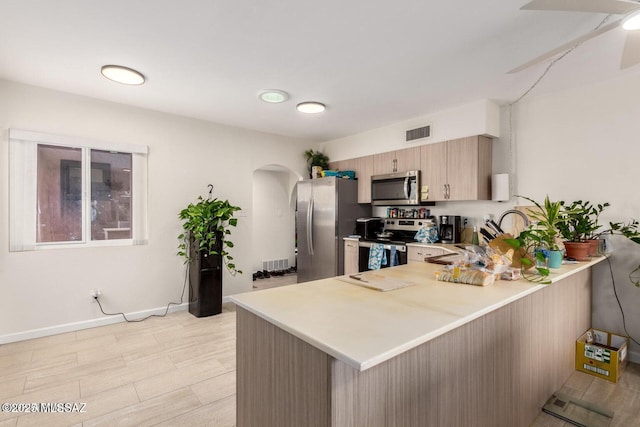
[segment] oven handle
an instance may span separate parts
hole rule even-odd
[[[395,246],[397,252],[406,252],[406,245],[399,245],[383,244],[383,248],[386,250],[390,250],[391,246]],[[361,241],[359,241],[359,247],[370,248],[372,244],[377,242]]]

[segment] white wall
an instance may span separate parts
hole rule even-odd
[[[532,97],[514,107],[513,115],[516,164],[518,176],[518,193],[542,200],[547,193],[553,199],[571,201],[580,199],[595,202],[608,202],[612,205],[602,215],[602,221],[626,221],[632,218],[640,219],[640,199],[636,186],[640,179],[640,145],[637,140],[640,133],[640,104],[637,99],[640,88],[640,75],[628,73],[616,79],[548,96]],[[628,274],[640,264],[640,246],[616,235],[612,240],[615,251],[611,259],[617,291],[625,313],[627,330],[636,340],[640,340],[640,289],[630,284]],[[595,270],[592,326],[624,334],[621,313],[615,298],[609,267],[603,263]],[[640,362],[640,346],[632,343],[631,347],[635,361]]]
[[[263,269],[262,260],[288,259],[288,266],[293,266],[295,262],[295,200],[292,200],[297,179],[293,173],[287,170],[279,171],[259,169],[254,172],[253,177],[253,234],[252,239],[253,245],[252,273]]]
[[[605,223],[633,218],[640,219],[640,198],[635,186],[640,180],[640,168],[637,163],[640,156],[638,137],[640,133],[640,103],[636,100],[640,89],[640,75],[627,74],[618,79],[547,96],[535,97],[535,92],[514,107],[512,113],[513,139],[510,138],[509,107],[500,108],[500,138],[495,138],[493,148],[493,173],[511,173],[512,194],[521,194],[541,201],[547,193],[553,199],[563,199],[569,202],[578,199],[589,200],[595,203],[607,202],[611,204],[602,219]],[[618,294],[625,310],[627,331],[640,341],[640,290],[629,282],[628,275],[640,262],[640,246],[620,237],[614,237],[612,242],[616,250],[611,258]],[[401,147],[396,137],[407,126],[403,123],[346,138],[325,143],[326,151],[332,159],[340,159],[386,151]],[[602,263],[594,269],[593,326],[624,334],[621,314],[614,295],[608,265]],[[486,215],[496,216],[513,206],[530,204],[512,197],[510,202],[479,201],[475,202],[439,202],[430,210],[433,215],[451,214],[469,217],[469,224],[481,223]],[[446,123],[446,127],[439,126],[437,131],[455,138],[470,135],[469,130],[478,128],[476,124],[483,123],[483,116],[490,124],[494,109],[485,114],[481,108],[460,107],[435,115],[444,118],[433,123]],[[633,361],[640,362],[640,346],[631,343]],[[380,150],[385,139],[392,141],[388,149]],[[456,114],[460,110],[470,114]],[[467,124],[469,119],[476,127]],[[377,142],[370,146],[369,141]]]
[[[170,301],[179,301],[184,279],[184,264],[176,255],[180,224],[177,213],[200,195],[206,195],[208,183],[214,184],[214,196],[244,208],[231,237],[236,247],[231,251],[238,267],[246,273],[232,278],[226,271],[223,281],[225,295],[251,290],[252,243],[252,175],[254,170],[270,163],[283,165],[302,176],[307,172],[302,152],[313,145],[302,141],[155,112],[0,80],[0,160],[2,175],[0,190],[0,263],[0,342],[23,337],[24,333],[40,334],[32,330],[101,318],[97,305],[88,296],[91,288],[102,288],[105,309],[128,313],[164,307]],[[149,145],[149,244],[144,246],[68,249],[15,253],[8,253],[8,128],[22,129],[122,143]]]
[[[332,161],[340,160],[363,156],[370,154],[386,152],[422,144],[439,142],[474,135],[484,135],[498,137],[500,130],[499,107],[493,102],[485,100],[475,102],[447,110],[409,119],[399,123],[343,138],[322,143],[323,150]],[[431,125],[431,137],[406,142],[406,131],[427,125]]]

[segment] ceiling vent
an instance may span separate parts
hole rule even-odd
[[[406,131],[406,140],[407,142],[423,138],[427,138],[431,136],[430,128],[430,125]]]

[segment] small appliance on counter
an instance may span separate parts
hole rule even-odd
[[[462,216],[443,215],[439,217],[439,234],[441,243],[451,244],[460,243],[462,239]]]
[[[377,234],[383,231],[384,225],[384,219],[377,217],[372,217],[368,218],[358,218],[356,221],[356,234],[360,235],[361,239],[368,240],[374,240],[377,238]]]

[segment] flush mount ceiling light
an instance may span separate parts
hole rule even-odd
[[[640,10],[637,11],[632,13],[625,18],[623,19],[622,24],[623,29],[628,30],[636,30],[640,29]]]
[[[325,111],[326,107],[323,103],[312,101],[304,102],[297,104],[296,109],[300,112],[310,114],[320,113]]]
[[[104,65],[101,69],[101,74],[106,78],[115,82],[128,85],[142,85],[145,81],[145,77],[139,72],[133,69],[124,66],[114,65]]]
[[[264,90],[259,93],[258,96],[262,101],[269,103],[280,103],[285,101],[289,99],[289,94],[285,91],[274,89],[267,89],[269,90]]]

